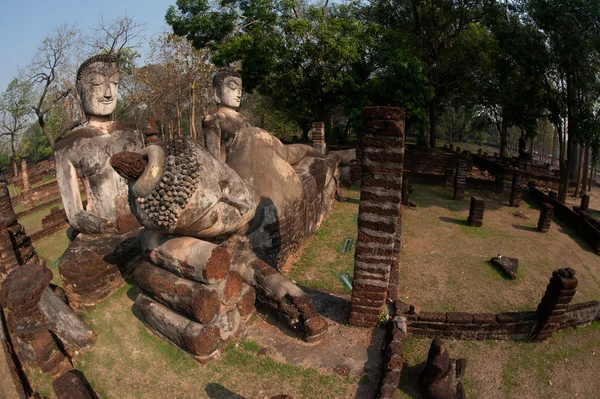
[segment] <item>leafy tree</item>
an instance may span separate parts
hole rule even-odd
[[[556,82],[554,99],[552,103],[553,121],[557,120],[559,115],[567,115],[567,129],[566,136],[568,137],[565,162],[561,162],[561,184],[559,192],[559,200],[564,203],[568,190],[570,177],[577,168],[577,141],[581,142],[586,130],[585,120],[589,118],[589,106],[597,81],[597,72],[600,65],[600,2],[596,0],[591,1],[579,0],[529,0],[526,5],[529,16],[543,34],[551,55],[552,69],[555,75],[554,80]],[[564,100],[557,101],[557,91]]]
[[[353,65],[362,63],[373,44],[373,33],[375,26],[360,18],[359,2],[330,5],[328,1],[320,5],[301,0],[266,0],[262,1],[222,0],[214,3],[204,0],[177,0],[177,7],[170,7],[165,17],[176,35],[186,36],[198,48],[209,47],[214,53],[212,60],[219,65],[240,62],[245,88],[249,91],[257,90],[263,95],[272,97],[276,108],[292,117],[302,128],[305,139],[313,120],[325,121],[329,127],[333,108],[355,95],[362,88],[361,76],[353,71]]]
[[[31,113],[30,103],[31,93],[31,87],[27,81],[15,77],[9,84],[6,90],[0,97],[0,137],[8,137],[14,170],[14,175],[18,176],[17,159],[17,142],[20,135],[26,127],[27,122]]]
[[[393,0],[387,1],[375,0],[371,2],[370,13],[383,29],[397,32],[397,47],[406,51],[420,60],[423,66],[423,73],[427,78],[433,92],[427,107],[429,127],[429,146],[435,147],[436,135],[430,132],[435,132],[439,110],[444,101],[468,81],[468,76],[479,60],[477,54],[480,50],[478,36],[478,24],[487,12],[488,0],[459,0],[455,1],[439,0]]]

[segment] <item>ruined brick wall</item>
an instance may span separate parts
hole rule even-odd
[[[537,319],[537,312],[510,312],[494,314],[490,313],[476,313],[454,312],[441,313],[433,312],[421,312],[417,314],[407,314],[408,333],[423,337],[432,337],[439,336],[445,338],[468,340],[481,340],[490,339],[494,340],[521,339],[528,337],[535,326]]]
[[[594,321],[600,320],[600,301],[591,301],[589,302],[581,303],[569,305],[566,310],[560,325],[560,329],[565,329],[589,325]]]
[[[401,200],[404,146],[404,109],[391,107],[365,107],[363,111],[365,121],[363,126],[361,172],[361,198],[358,221],[358,237],[355,254],[354,276],[350,316],[348,323],[355,326],[372,327],[378,323],[386,300],[392,264],[398,258],[401,227]]]
[[[467,172],[471,172],[473,165],[471,158],[463,157],[454,153],[438,152],[426,152],[417,150],[415,145],[407,145],[405,149],[405,156],[404,161],[405,169],[413,174],[421,173],[445,175],[446,169],[456,169],[457,165],[459,159],[463,159],[466,164]]]
[[[529,189],[529,195],[531,199],[540,203],[545,202],[551,204],[554,208],[554,216],[573,230],[590,245],[595,252],[600,256],[600,226],[592,218],[586,217],[584,213],[577,213],[578,207],[573,210],[555,199],[550,197],[535,187]]]
[[[52,182],[39,186],[32,188],[26,193],[24,193],[24,201],[35,205],[40,204],[60,196],[59,188],[56,181],[52,181]]]

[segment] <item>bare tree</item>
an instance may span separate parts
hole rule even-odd
[[[15,78],[9,84],[6,90],[0,98],[0,137],[8,137],[9,140],[14,171],[14,176],[18,176],[18,169],[16,159],[16,149],[17,139],[20,134],[27,126],[31,112],[31,108],[29,104],[31,93],[31,85],[25,80]]]
[[[32,107],[37,117],[39,124],[50,144],[53,149],[55,144],[55,138],[46,125],[46,117],[50,111],[62,101],[66,99],[73,90],[74,78],[74,68],[71,64],[71,58],[78,34],[78,30],[74,27],[63,24],[55,28],[41,43],[33,60],[28,68],[29,81],[37,88],[38,94],[36,103]]]
[[[87,40],[94,54],[103,52],[121,54],[125,51],[138,48],[141,46],[142,33],[146,30],[146,24],[137,22],[131,17],[126,15],[117,18],[111,22],[106,22],[102,16],[96,28],[92,28],[94,32]]]

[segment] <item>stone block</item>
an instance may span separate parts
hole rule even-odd
[[[496,257],[490,259],[491,264],[496,267],[506,275],[509,279],[513,280],[517,279],[516,278],[518,266],[518,258],[512,258],[503,256],[499,259]]]

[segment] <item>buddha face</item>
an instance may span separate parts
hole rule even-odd
[[[237,108],[240,106],[242,90],[242,82],[240,78],[233,76],[228,76],[223,80],[223,84],[220,86],[219,91],[217,97],[217,102],[221,105],[233,108]]]
[[[83,72],[81,78],[78,84],[81,99],[85,114],[93,116],[108,116],[114,112],[117,100],[119,76],[118,64],[115,62],[104,62],[101,61],[90,64]]]

